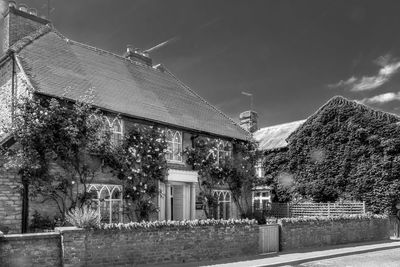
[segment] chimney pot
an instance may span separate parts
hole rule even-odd
[[[28,12],[28,6],[24,4],[20,4],[19,6],[19,10],[24,12]]]
[[[32,15],[37,16],[37,10],[34,8],[30,8],[28,11],[28,13]]]
[[[123,56],[133,61],[144,63],[149,66],[152,66],[152,60],[149,56],[147,52],[144,52],[138,48],[133,48],[133,46],[131,45],[127,45],[127,49],[125,54]]]
[[[13,8],[17,8],[17,4],[16,1],[14,1],[10,0],[8,4],[8,6]]]

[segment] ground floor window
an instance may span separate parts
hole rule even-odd
[[[271,197],[270,190],[268,189],[255,189],[257,190],[253,191],[253,204],[254,210],[266,210],[269,208],[271,201]]]
[[[231,192],[228,190],[214,190],[213,195],[217,201],[217,205],[214,211],[214,218],[219,219],[229,219],[230,217],[231,203]]]
[[[98,210],[100,217],[101,222],[106,223],[117,223],[122,222],[122,206],[123,202],[122,197],[122,185],[102,184],[90,184],[87,191],[92,193],[92,207]]]

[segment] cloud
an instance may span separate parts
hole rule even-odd
[[[361,103],[368,104],[382,104],[393,101],[398,100],[400,100],[400,92],[395,93],[393,92],[388,92],[390,93],[386,93],[374,96],[369,98],[365,98],[360,101]]]
[[[395,61],[390,54],[382,56],[375,60],[374,63],[381,67],[376,75],[372,76],[365,76],[358,78],[353,76],[346,80],[342,80],[337,83],[328,85],[329,88],[344,88],[354,92],[365,91],[375,89],[381,86],[389,81],[392,77],[394,75],[400,70],[400,61]]]

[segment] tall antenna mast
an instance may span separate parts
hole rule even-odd
[[[246,96],[250,97],[250,111],[254,110],[253,109],[253,95],[252,93],[244,92],[243,91],[240,93]]]

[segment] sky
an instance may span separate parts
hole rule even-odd
[[[50,19],[58,31],[71,39],[123,55],[128,44],[145,50],[162,44],[149,53],[154,64],[163,63],[168,69],[199,94],[232,118],[238,120],[240,112],[250,109],[250,97],[242,94],[243,90],[254,95],[253,108],[259,114],[259,127],[263,127],[307,118],[333,96],[338,95],[357,100],[374,108],[400,115],[400,1],[392,0],[214,0],[50,0]],[[47,0],[16,1],[37,9],[39,14],[48,16]]]

